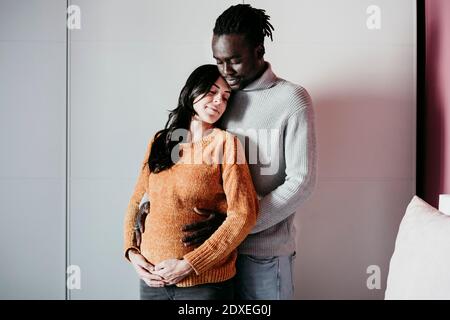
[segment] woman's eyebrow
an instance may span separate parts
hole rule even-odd
[[[214,86],[219,89],[220,89],[220,87],[214,83],[213,86]],[[230,93],[231,95],[231,91],[230,90],[227,90],[223,92]]]

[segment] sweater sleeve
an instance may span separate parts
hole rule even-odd
[[[134,243],[134,228],[136,220],[137,215],[139,211],[139,205],[144,194],[144,193],[148,192],[149,170],[147,163],[151,148],[153,140],[152,138],[149,143],[143,160],[141,164],[139,173],[137,181],[126,211],[124,225],[124,255],[128,260],[128,253],[127,255],[129,249],[135,249],[140,252],[139,247],[136,247]]]
[[[221,165],[222,173],[223,187],[227,202],[227,217],[221,226],[214,232],[212,236],[196,249],[186,254],[184,258],[193,268],[197,275],[201,274],[232,253],[245,238],[255,224],[259,208],[257,197],[248,166],[246,162],[243,148],[238,139],[234,136],[225,138],[224,158]]]
[[[263,197],[260,201],[260,213],[256,224],[250,233],[252,234],[260,232],[269,228],[281,222],[294,213],[299,206],[309,197],[315,187],[316,177],[316,143],[314,117],[311,99],[308,94],[304,92],[298,99],[298,104],[301,105],[300,109],[291,115],[288,120],[284,132],[284,152],[286,168],[286,175],[284,183]]]

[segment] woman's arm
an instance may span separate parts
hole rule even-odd
[[[227,217],[221,226],[214,232],[212,236],[196,249],[188,253],[183,257],[192,267],[197,274],[200,274],[212,267],[212,266],[232,253],[245,238],[255,224],[259,208],[258,201],[248,166],[245,158],[245,154],[242,146],[237,138],[231,134],[227,134],[225,141],[223,163],[221,164],[222,172],[223,187],[227,201]]]

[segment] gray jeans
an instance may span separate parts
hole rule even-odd
[[[239,254],[237,261],[237,274],[234,279],[235,298],[239,300],[290,300],[294,298],[293,272],[295,256],[295,251],[292,255],[286,256],[279,256],[263,257]]]
[[[218,283],[203,284],[190,287],[176,287],[175,285],[163,287],[150,287],[142,280],[140,280],[140,299],[143,300],[229,300],[233,299],[233,279]]]

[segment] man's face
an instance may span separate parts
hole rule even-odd
[[[233,91],[234,90],[238,90],[243,88],[255,79],[261,69],[261,65],[263,64],[263,59],[261,53],[258,58],[258,47],[254,47],[250,45],[243,34],[231,34],[227,35],[214,35],[212,41],[212,46],[213,56],[216,60],[217,65],[221,74],[225,79]]]

